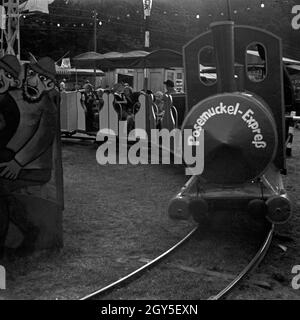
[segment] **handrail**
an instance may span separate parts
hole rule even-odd
[[[171,113],[172,120],[175,126],[175,128],[178,128],[178,112],[175,106],[173,104],[170,109],[170,113]],[[172,110],[174,110],[175,114],[175,120],[174,118]]]
[[[113,107],[118,106],[120,110],[120,112],[118,116],[119,119],[117,120],[121,120],[122,118],[123,109],[121,104],[115,101],[113,101]]]
[[[157,125],[157,120],[158,108],[153,102],[151,105],[152,114],[154,119]],[[153,110],[156,109],[155,111]]]

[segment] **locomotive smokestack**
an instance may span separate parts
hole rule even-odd
[[[228,92],[232,92],[236,91],[236,84],[234,76],[234,64],[235,60],[234,53],[234,21],[226,21],[224,22],[220,22],[212,23],[210,26],[213,36],[213,42],[215,54],[217,75],[218,83],[218,92],[221,93]]]

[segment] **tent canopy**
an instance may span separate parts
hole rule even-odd
[[[150,53],[146,51],[136,50],[135,51],[131,51],[123,53],[117,52],[110,52],[103,54],[103,58],[106,59],[118,59],[129,58],[133,58],[142,57],[149,54]]]
[[[103,54],[95,54],[95,52],[87,52],[79,55],[73,58],[73,64],[77,67],[87,68],[92,67],[97,67],[103,70],[113,69],[120,68],[129,68],[130,64],[131,64],[137,59],[149,54],[149,52],[137,50],[133,51],[127,52],[126,53],[114,52],[110,52]]]
[[[179,67],[183,67],[183,58],[181,53],[172,50],[166,49],[160,49],[155,51],[154,51],[143,57],[134,61],[130,67],[133,68],[166,68]]]
[[[120,68],[160,68],[181,67],[183,66],[182,55],[178,52],[172,50],[166,49],[160,49],[150,53],[145,51],[135,50],[137,51],[130,51],[125,53],[115,52],[110,52],[103,54],[98,54],[94,52],[87,52],[79,55],[73,58],[73,64],[77,67],[82,67],[87,68],[95,66],[104,70]]]
[[[134,69],[155,68],[166,68],[183,67],[183,57],[181,53],[167,49],[160,49],[151,52],[136,50],[123,53],[117,52],[110,52],[103,54],[91,51],[83,53],[73,58],[73,65],[78,68],[98,68],[104,70],[111,70],[119,68],[130,68]],[[247,50],[247,61],[249,65],[259,65],[263,64],[263,60],[260,57],[258,52],[253,50]],[[283,58],[284,64],[292,64],[294,65],[299,63],[299,61]],[[205,64],[207,66],[214,66],[214,63],[211,61]]]
[[[290,64],[292,65],[288,65],[286,66],[288,70],[290,75],[297,74],[299,74],[300,72],[300,65],[296,64],[294,65]]]
[[[93,75],[100,76],[104,76],[105,74],[102,70],[98,69],[94,70],[95,69],[88,69],[66,68],[60,67],[56,65],[55,66],[57,75],[84,75],[88,76]]]
[[[92,51],[88,52],[86,52],[79,55],[74,58],[74,60],[81,62],[88,62],[90,63],[96,61],[100,59],[102,59],[103,55],[99,53]]]

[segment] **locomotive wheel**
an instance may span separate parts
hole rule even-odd
[[[278,224],[282,224],[286,222],[290,218],[292,209],[290,200],[287,197],[283,196],[274,196],[269,198],[266,202],[267,207],[267,211],[266,218],[272,223]]]

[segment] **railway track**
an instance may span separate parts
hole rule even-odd
[[[141,267],[122,278],[108,285],[85,296],[78,300],[94,300],[99,299],[104,296],[119,288],[127,285],[135,280],[139,277],[145,272],[149,270],[160,262],[168,257],[172,253],[192,237],[198,229],[197,226],[182,239],[172,247],[157,257]],[[208,300],[218,300],[223,299],[237,287],[241,282],[244,279],[255,269],[264,258],[269,248],[272,241],[274,230],[274,226],[272,223],[262,244],[259,249],[246,267],[239,273],[235,279],[231,282],[222,290],[215,295],[210,297]]]

